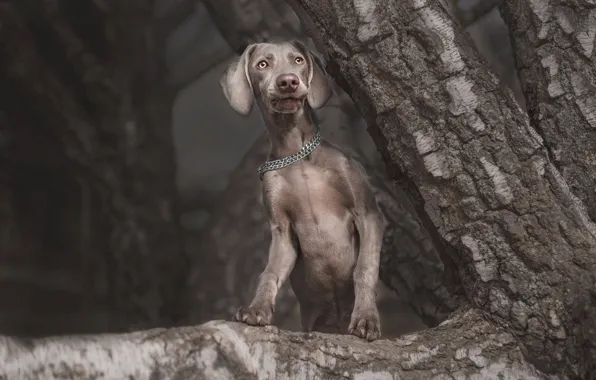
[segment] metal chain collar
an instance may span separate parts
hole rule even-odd
[[[306,157],[313,152],[316,147],[321,143],[323,139],[322,135],[318,129],[317,131],[311,140],[304,144],[298,152],[290,156],[285,157],[278,159],[266,162],[259,167],[257,171],[262,181],[264,173],[282,168],[290,165],[301,160]]]

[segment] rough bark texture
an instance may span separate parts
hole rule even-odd
[[[351,153],[366,167],[380,205],[389,224],[386,230],[382,258],[381,276],[387,286],[396,291],[430,325],[436,325],[464,302],[453,264],[446,256],[441,257],[433,241],[417,216],[408,197],[402,191],[397,191],[389,180],[382,163],[366,154],[357,138],[355,122],[358,118],[348,97],[340,95],[319,112],[321,127],[327,139]],[[261,185],[254,170],[266,159],[269,144],[267,136],[263,134],[245,156],[239,167],[231,174],[231,181],[222,198],[219,211],[213,215],[204,230],[204,238],[195,256],[191,280],[193,295],[197,299],[192,318],[193,322],[229,317],[238,306],[250,302],[259,275],[266,263],[270,235],[261,200]],[[299,35],[295,27],[297,18],[288,6],[282,7],[268,0],[257,2],[226,2],[219,0],[209,6],[213,19],[220,24],[223,17],[229,23],[218,26],[234,51],[242,51],[248,42],[262,41],[269,36],[292,38]],[[296,302],[287,285],[278,297],[277,314],[284,316]],[[215,294],[211,289],[212,283],[222,283],[223,277],[225,285]],[[279,13],[272,26],[268,16],[274,9]],[[248,17],[260,17],[264,20],[243,20]],[[258,28],[247,34],[247,25]],[[257,7],[268,9],[260,13],[256,13]],[[279,28],[263,32],[262,27]]]
[[[407,177],[406,186],[424,207],[441,237],[455,248],[454,257],[460,264],[463,284],[473,304],[486,312],[487,317],[511,331],[517,338],[529,360],[545,371],[563,373],[572,378],[588,378],[595,375],[596,307],[595,287],[596,259],[595,228],[549,158],[541,139],[530,126],[528,118],[514,101],[510,92],[502,92],[494,75],[487,70],[463,33],[455,27],[445,10],[434,1],[414,0],[401,2],[378,0],[347,2],[339,0],[300,0],[321,33],[331,59],[330,70],[353,98],[366,119],[372,135],[388,161]]]
[[[340,379],[368,380],[419,379],[437,380],[458,379],[522,379],[526,380],[551,379],[526,363],[511,334],[482,319],[478,313],[468,311],[432,330],[404,336],[400,339],[379,341],[370,343],[351,336],[281,332],[276,327],[256,328],[236,323],[213,321],[200,326],[171,329],[158,329],[121,335],[79,336],[26,340],[4,337],[0,337],[0,379],[46,380],[70,378],[85,379],[125,379],[136,380],[155,379],[220,380],[243,379],[275,380]]]
[[[172,212],[175,191],[173,152],[170,124],[172,94],[164,93],[163,41],[154,29],[151,0],[103,3],[88,1],[23,1],[0,3],[0,53],[2,65],[2,109],[6,124],[16,136],[29,130],[29,136],[44,136],[43,145],[52,146],[59,166],[34,154],[30,156],[32,167],[45,174],[46,181],[37,189],[42,195],[59,171],[57,198],[30,204],[24,194],[30,192],[30,183],[21,180],[23,187],[10,189],[17,202],[9,205],[19,218],[16,226],[25,238],[41,241],[27,266],[57,267],[76,279],[74,286],[80,293],[76,302],[85,310],[104,300],[105,308],[91,311],[109,313],[107,325],[97,328],[101,331],[172,325],[185,313],[180,295],[183,290],[186,265],[176,218]],[[16,173],[27,176],[36,175],[22,170],[14,160],[6,164]],[[62,239],[53,246],[45,245],[55,233]],[[46,223],[26,220],[35,211]],[[14,249],[14,256],[27,251],[27,239],[23,249]],[[27,148],[32,140],[21,139]],[[60,192],[69,195],[60,201]],[[3,260],[10,261],[4,250]]]
[[[596,123],[596,9],[594,1],[539,0],[535,1],[521,1],[510,0],[502,2],[501,8],[504,19],[508,23],[521,83],[526,97],[531,124],[544,139],[551,161],[564,177],[573,193],[585,203],[592,221],[596,221]]]

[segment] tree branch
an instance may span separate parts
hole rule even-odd
[[[150,330],[118,335],[72,336],[27,340],[0,336],[0,378],[13,379],[46,380],[68,378],[93,378],[142,380],[158,378],[164,380],[185,378],[218,380],[229,379],[342,379],[427,379],[478,378],[485,379],[512,378],[534,380],[547,378],[525,362],[513,336],[482,319],[478,312],[470,311],[459,315],[435,329],[389,341],[381,340],[371,343],[346,335],[306,334],[281,331],[273,327],[256,328],[237,323],[214,321],[195,327]]]
[[[593,151],[596,144],[596,62],[595,58],[596,10],[589,2],[544,1],[526,2],[503,0],[500,8],[504,19],[508,26],[521,85],[525,95],[532,125],[544,140],[552,162],[561,173],[576,196],[585,204],[592,221],[596,222],[596,156]]]

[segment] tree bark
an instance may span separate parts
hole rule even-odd
[[[528,118],[514,101],[510,92],[501,91],[495,76],[488,71],[464,34],[454,24],[443,8],[434,1],[414,0],[401,2],[374,0],[359,2],[299,0],[321,33],[331,59],[329,69],[352,97],[366,119],[377,145],[397,171],[407,178],[408,189],[425,209],[441,237],[454,248],[453,257],[460,265],[463,285],[473,305],[485,312],[488,318],[514,334],[530,362],[547,372],[563,374],[572,378],[587,378],[595,374],[596,308],[595,282],[596,264],[595,228],[550,160],[541,139],[530,126]]]
[[[476,312],[471,311],[457,316],[437,328],[391,340],[368,342],[346,335],[307,334],[284,332],[274,327],[256,328],[237,323],[214,321],[195,327],[151,330],[120,335],[72,336],[30,340],[0,337],[0,359],[4,365],[0,368],[0,378],[7,379],[47,380],[64,378],[93,379],[97,378],[142,380],[149,379],[195,379],[199,380],[250,379],[270,380],[285,379],[426,379],[473,379],[494,380],[506,378],[527,380],[550,379],[525,361],[511,334],[486,321]]]
[[[43,130],[64,154],[70,176],[88,191],[88,211],[77,221],[91,232],[84,245],[91,251],[75,251],[82,263],[78,268],[85,283],[80,285],[83,289],[100,287],[111,316],[106,330],[116,331],[176,324],[185,313],[180,295],[184,292],[185,261],[177,219],[172,210],[175,197],[174,160],[170,123],[173,94],[163,91],[165,78],[163,50],[164,36],[159,36],[152,18],[153,3],[149,1],[112,2],[105,10],[92,1],[61,2],[50,0],[41,2],[24,0],[0,3],[0,35],[3,70],[4,112],[27,128]]]
[[[596,221],[596,143],[596,54],[594,50],[596,31],[596,9],[593,2],[541,1],[524,2],[510,0],[502,2],[501,9],[503,16],[509,27],[520,79],[527,101],[531,124],[543,138],[551,161],[562,174],[572,191],[586,206],[592,220]]]
[[[366,167],[378,201],[388,221],[382,255],[381,276],[385,284],[411,305],[427,324],[435,325],[445,319],[448,314],[464,303],[453,263],[442,253],[442,247],[437,247],[414,210],[408,197],[390,182],[382,164],[368,158],[356,136],[354,123],[358,118],[348,97],[340,94],[318,113],[322,129],[326,138],[351,154]],[[250,302],[258,277],[266,263],[270,237],[261,197],[261,185],[255,172],[257,167],[266,160],[269,143],[265,132],[251,148],[231,177],[231,181],[222,198],[218,212],[214,214],[204,229],[204,237],[196,250],[191,281],[196,306],[192,314],[193,324],[215,318],[227,318],[241,305]],[[269,35],[296,38],[299,34],[295,27],[296,17],[288,6],[282,7],[268,0],[260,2],[226,2],[218,0],[209,6],[210,12],[233,50],[242,52],[247,43],[262,41]],[[278,297],[276,315],[284,316],[296,302],[287,285]],[[254,28],[272,27],[266,15],[274,10],[279,13],[273,25],[281,30],[267,31],[257,29],[247,35],[247,26],[239,29],[237,25],[250,25]],[[226,285],[217,292],[211,291],[212,283],[220,283],[223,277]],[[260,17],[264,20],[236,20],[250,16]],[[267,12],[258,12],[256,7],[267,8]],[[221,16],[220,11],[234,9]],[[223,17],[229,22],[221,25]]]

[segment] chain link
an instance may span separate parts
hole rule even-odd
[[[262,181],[264,173],[282,168],[290,165],[301,160],[306,157],[313,152],[316,147],[321,143],[323,139],[322,135],[318,129],[316,133],[311,140],[304,144],[298,152],[290,156],[279,159],[266,162],[259,167],[257,171]]]

